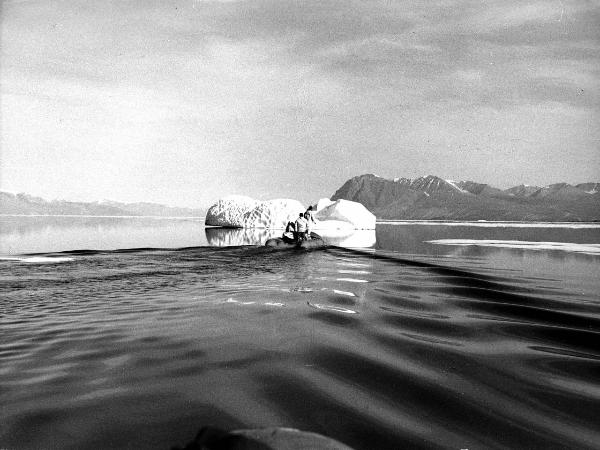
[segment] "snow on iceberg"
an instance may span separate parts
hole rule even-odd
[[[220,201],[210,207],[207,213],[205,224],[209,226],[216,226],[238,228],[254,228],[277,229],[284,229],[288,221],[294,221],[298,218],[299,214],[304,212],[305,208],[301,203],[296,200],[288,199],[278,199],[266,201],[255,200],[249,197],[243,196],[229,196],[219,200]]]
[[[289,221],[295,221],[306,209],[299,201],[290,199],[278,199],[266,201],[260,201],[244,196],[230,196],[222,199],[210,207],[207,213],[205,224],[209,226],[216,226],[238,228],[284,229]],[[322,199],[318,202],[315,216],[317,223],[311,227],[314,231],[324,230],[354,230],[358,229],[375,230],[375,216],[371,213],[360,203],[344,200],[332,201],[328,199]]]
[[[340,199],[322,209],[317,211],[316,216],[319,222],[324,222],[333,220],[351,224],[354,229],[374,230],[376,223],[376,217],[369,211],[361,203]],[[318,229],[318,224],[315,228]]]
[[[245,213],[243,218],[244,228],[257,228],[280,229],[284,229],[289,221],[295,221],[305,210],[304,206],[299,201],[288,199],[276,199],[258,203],[253,209]]]
[[[234,227],[244,227],[244,215],[256,207],[259,202],[247,196],[233,195],[219,200],[219,201],[210,207],[206,215],[205,224],[211,226]]]

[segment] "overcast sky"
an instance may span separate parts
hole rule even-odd
[[[0,189],[35,194],[49,199],[151,201],[177,205],[206,206],[227,194],[243,194],[263,199],[286,197],[308,202],[333,194],[349,177],[372,172],[387,178],[434,174],[454,180],[471,179],[504,188],[523,183],[600,181],[600,0],[527,0],[303,1],[267,0],[243,1],[159,0],[77,1],[6,0],[2,2],[0,74],[1,136]]]

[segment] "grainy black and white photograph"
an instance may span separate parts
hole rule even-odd
[[[598,449],[600,437],[600,0],[0,0],[0,450],[66,449],[255,450]]]

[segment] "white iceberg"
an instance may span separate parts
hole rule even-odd
[[[341,199],[332,203],[317,211],[316,217],[320,222],[335,221],[349,223],[353,229],[374,230],[376,225],[376,218],[365,206],[360,203]],[[325,204],[327,203],[320,199],[319,204]]]
[[[296,200],[286,199],[274,199],[276,200],[265,201],[258,204],[251,210],[245,213],[243,217],[243,228],[249,228],[284,229],[289,221],[295,221],[305,210],[304,206]]]
[[[246,228],[284,229],[289,221],[295,221],[306,209],[299,201],[290,199],[278,199],[266,201],[260,201],[244,196],[230,196],[222,199],[208,209],[205,224],[211,226]],[[320,199],[317,205],[315,216],[316,224],[312,224],[311,230],[324,232],[341,230],[347,232],[354,230],[375,230],[375,216],[371,213],[360,203],[344,200],[332,201],[328,199]]]
[[[331,205],[336,202],[334,201],[333,201],[328,198],[323,198],[318,201],[315,209],[318,211],[322,210]]]
[[[211,226],[234,227],[244,227],[244,215],[256,207],[259,202],[247,196],[233,195],[219,200],[219,201],[210,207],[206,215],[205,224]]]

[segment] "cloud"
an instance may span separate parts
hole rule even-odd
[[[538,23],[555,22],[560,22],[568,12],[565,9],[565,3],[561,1],[539,1],[537,2],[521,2],[517,4],[509,2],[494,5],[480,13],[476,14],[470,18],[469,22],[473,28],[478,31],[488,31],[499,30],[526,25]],[[567,5],[569,12],[578,10],[573,6]]]
[[[398,170],[390,175],[410,175],[411,166],[419,167],[415,175],[456,164],[441,149],[450,144],[465,151],[461,161],[474,160],[471,172],[476,174],[482,140],[492,149],[495,138],[504,145],[499,123],[513,139],[537,140],[541,144],[511,147],[520,162],[530,152],[555,154],[573,138],[560,123],[567,120],[582,155],[598,148],[588,125],[599,119],[600,5],[590,1],[465,0],[355,1],[311,0],[197,1],[193,0],[105,2],[74,0],[70,2],[3,2],[1,73],[3,157],[14,166],[32,164],[26,176],[10,175],[14,188],[39,176],[48,158],[55,173],[89,172],[101,189],[120,189],[124,195],[151,193],[171,198],[190,188],[204,200],[226,192],[271,192],[282,195],[300,180],[307,185],[307,200],[324,194],[357,172]],[[544,138],[551,127],[564,131],[551,146]],[[519,124],[537,110],[536,128]],[[284,175],[276,179],[266,172],[274,167]],[[242,160],[254,161],[251,176]],[[65,164],[46,156],[49,152],[61,156]],[[137,181],[121,187],[121,177]],[[195,187],[210,178],[210,188]],[[110,167],[118,167],[118,176],[110,176]],[[44,189],[59,189],[44,183]],[[102,179],[94,171],[107,173]]]

